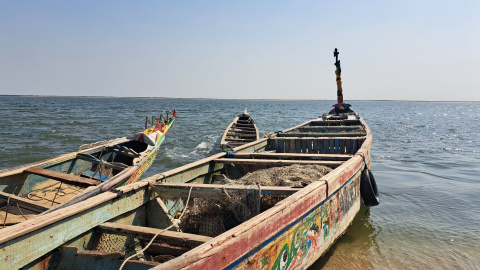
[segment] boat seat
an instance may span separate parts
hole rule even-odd
[[[179,183],[155,183],[157,184],[150,184],[154,191],[159,197],[169,199],[181,197],[189,197],[189,193],[192,198],[203,198],[223,201],[225,190],[229,194],[235,194],[233,193],[241,194],[245,191],[246,185],[233,185],[211,184],[201,184]],[[280,186],[261,186],[260,190],[262,195],[288,196],[300,190],[300,188],[296,188]]]
[[[50,170],[37,167],[32,167],[25,170],[24,171],[24,172],[33,174],[38,175],[69,184],[80,185],[84,185],[88,186],[97,185],[101,183],[101,181],[97,180],[90,179],[75,175]]]

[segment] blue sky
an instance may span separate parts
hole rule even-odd
[[[345,100],[411,100],[480,101],[480,1],[209,1],[12,1],[0,0],[0,94],[99,96],[262,99],[336,99],[333,49],[339,48]]]

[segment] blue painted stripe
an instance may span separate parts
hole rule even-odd
[[[239,265],[242,262],[252,256],[259,251],[279,237],[304,219],[308,216],[314,211],[324,205],[324,203],[328,201],[347,185],[356,177],[356,175],[360,173],[364,167],[364,164],[347,182],[345,182],[342,186],[320,203],[307,212],[299,218],[277,233],[258,246],[254,248],[249,252],[225,268],[223,269],[233,269]]]

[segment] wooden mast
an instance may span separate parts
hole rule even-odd
[[[337,90],[337,103],[341,108],[343,101],[343,93],[341,77],[341,73],[340,60],[338,60],[338,57],[339,53],[336,47],[334,51],[334,56],[336,60],[335,64],[336,68],[335,72],[336,76]]]

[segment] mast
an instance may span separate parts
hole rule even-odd
[[[339,53],[336,47],[334,51],[334,56],[336,61],[335,64],[336,68],[335,72],[336,76],[337,90],[337,104],[340,106],[342,106],[343,100],[343,93],[341,77],[341,71],[340,60],[338,60],[338,57]]]

